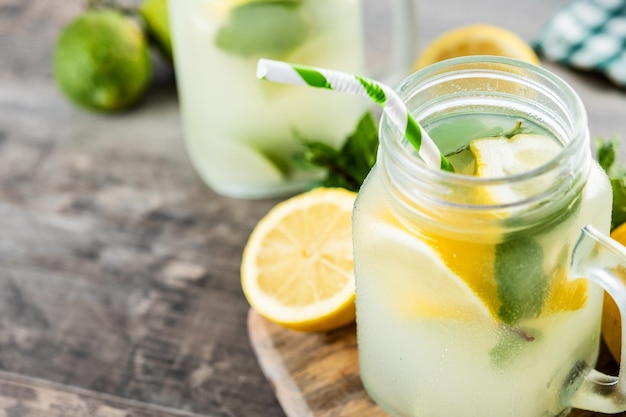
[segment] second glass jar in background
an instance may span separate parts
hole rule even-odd
[[[240,198],[258,198],[279,196],[302,190],[320,175],[319,171],[302,169],[292,162],[293,156],[303,147],[297,137],[321,141],[338,148],[352,131],[369,103],[361,98],[308,88],[281,85],[260,81],[255,76],[258,58],[267,58],[384,78],[388,82],[397,82],[409,73],[415,48],[413,0],[291,0],[273,1],[251,0],[177,0],[169,2],[170,22],[173,36],[176,72],[186,147],[192,163],[202,179],[218,193]],[[370,72],[366,67],[368,62],[387,63],[386,69],[379,66]],[[364,33],[364,20],[378,37],[373,38]],[[386,29],[386,39],[393,44],[385,46],[381,39]],[[372,52],[381,55],[374,57],[365,55]],[[368,45],[371,41],[375,44],[370,51]],[[386,57],[383,51],[392,51]]]

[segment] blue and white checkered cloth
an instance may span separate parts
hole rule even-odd
[[[574,0],[566,5],[552,18],[548,22],[540,34],[535,44],[538,53],[549,60],[573,67],[578,69],[602,73],[619,86],[626,89],[626,0]]]

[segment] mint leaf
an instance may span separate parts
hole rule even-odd
[[[613,196],[613,203],[611,225],[611,231],[626,221],[626,177],[623,175],[618,177],[610,178]]]
[[[522,354],[526,346],[530,343],[536,341],[540,333],[534,330],[523,330],[519,328],[504,326],[500,330],[497,344],[489,351],[489,355],[493,364],[501,368],[505,367],[513,362],[515,358]]]
[[[598,162],[603,169],[608,173],[611,169],[616,161],[617,147],[617,140],[608,141],[604,142],[602,139],[598,139],[596,143],[597,151],[597,158]]]
[[[514,239],[510,239],[496,245],[495,262],[495,278],[499,298],[502,304],[498,314],[504,323],[511,325],[523,319],[539,316],[548,288],[549,280],[542,268],[544,254],[541,246],[531,237],[523,236]]]
[[[597,139],[596,144],[597,154],[597,158],[600,165],[605,171],[611,183],[613,198],[611,225],[611,231],[626,221],[626,168],[617,161],[618,151],[617,153],[618,144],[618,140],[614,139],[610,141],[605,141],[602,139]]]
[[[291,1],[249,2],[233,9],[226,24],[218,30],[214,41],[217,47],[224,51],[246,57],[254,55],[265,55],[269,57],[275,57],[292,49],[304,41],[309,33],[309,24],[300,10],[299,3]]]
[[[499,367],[505,366],[513,361],[522,351],[527,344],[535,340],[535,335],[516,326],[520,320],[539,316],[548,290],[549,280],[542,267],[544,255],[542,248],[534,239],[524,236],[518,238],[506,240],[496,246],[495,259],[495,278],[498,296],[502,304],[499,311],[499,318],[503,321],[502,330],[499,334],[497,343],[489,353],[492,363]]]
[[[360,119],[354,131],[346,140],[341,149],[335,149],[323,142],[299,137],[305,148],[304,152],[296,156],[296,160],[312,166],[324,168],[327,172],[326,176],[319,185],[327,187],[340,187],[354,191],[358,190],[376,161],[376,157],[378,146],[378,136],[377,125],[372,114],[368,111]]]
[[[362,117],[357,125],[355,132],[346,140],[340,152],[343,164],[348,170],[353,178],[360,184],[361,184],[375,163],[378,146],[378,135],[377,126],[371,113],[368,113]]]

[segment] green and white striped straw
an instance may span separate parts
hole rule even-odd
[[[304,66],[266,59],[260,59],[257,66],[257,78],[275,82],[323,88],[359,96],[369,97],[382,107],[385,113],[399,129],[416,150],[418,154],[427,165],[439,169],[454,172],[453,167],[437,147],[434,142],[412,116],[402,101],[393,89],[376,81],[363,77],[333,70]]]

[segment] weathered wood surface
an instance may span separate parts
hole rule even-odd
[[[359,378],[356,330],[354,325],[323,334],[305,333],[292,331],[271,323],[252,310],[249,311],[248,325],[251,342],[265,375],[271,382],[277,397],[288,417],[384,417],[388,415],[369,398],[362,385]],[[598,365],[599,369],[610,374],[616,374],[618,367],[603,344]],[[607,415],[581,410],[573,410],[568,417],[599,417]],[[626,412],[615,416],[626,416]]]
[[[89,113],[73,107],[58,92],[50,79],[50,49],[59,27],[79,10],[82,1],[0,1],[0,370],[0,416],[20,417],[43,416],[97,417],[205,415],[223,417],[263,417],[284,415],[252,354],[246,330],[247,305],[239,287],[239,257],[249,231],[275,201],[246,202],[218,197],[203,185],[191,168],[183,148],[175,89],[166,71],[142,106],[127,114],[108,116]],[[35,380],[48,381],[56,385],[38,384]]]
[[[52,46],[61,27],[81,10],[84,1],[0,0],[0,417],[88,417],[149,416],[276,417],[285,416],[257,362],[247,335],[248,306],[238,284],[241,251],[254,224],[277,200],[243,201],[220,197],[203,185],[191,168],[184,151],[177,102],[171,71],[162,66],[151,92],[141,106],[129,113],[108,116],[86,112],[72,106],[53,86],[50,65]],[[474,0],[468,9],[465,0],[418,1],[420,45],[450,27],[479,22],[504,24],[529,39],[536,35],[545,19],[567,0],[513,2]],[[626,135],[626,95],[602,79],[549,65],[577,88],[588,106],[592,135]],[[352,377],[350,390],[360,383]],[[329,390],[319,389],[318,395],[330,394]]]
[[[30,378],[19,377],[13,374],[0,373],[0,415],[8,417],[12,416],[35,417],[81,417],[85,416],[100,417],[203,417],[198,414],[173,409],[119,398],[78,388]]]

